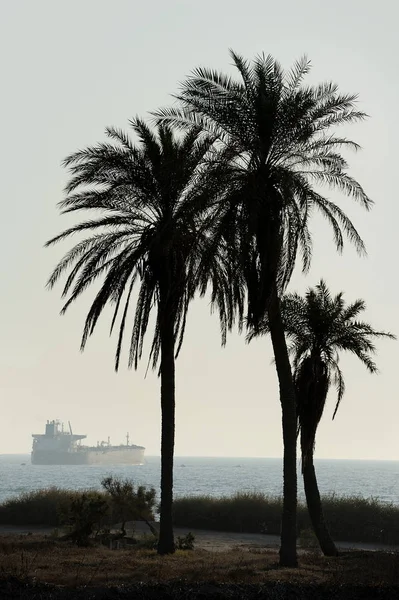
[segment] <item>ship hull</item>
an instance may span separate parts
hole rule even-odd
[[[131,465],[139,465],[144,463],[144,448],[125,448],[121,449],[117,448],[96,448],[85,450],[68,452],[68,451],[63,452],[39,450],[35,450],[31,455],[31,460],[32,464],[41,465],[114,465],[120,464]]]

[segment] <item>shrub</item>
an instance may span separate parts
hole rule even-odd
[[[95,531],[100,529],[106,516],[109,511],[109,504],[103,494],[92,492],[90,493],[83,493],[79,496],[72,498],[70,504],[66,507],[65,512],[60,515],[64,525],[68,526],[70,531],[67,537],[79,546],[88,546],[90,538]]]
[[[154,531],[149,522],[154,519],[153,511],[155,504],[156,493],[154,488],[148,489],[143,486],[139,486],[136,491],[133,481],[126,479],[122,480],[109,476],[100,481],[102,486],[109,497],[113,522],[121,521],[121,532],[124,537],[126,533],[125,525],[127,520],[142,520],[146,522],[154,534]]]
[[[120,480],[110,477],[103,480],[103,491],[87,490],[67,490],[54,487],[26,493],[8,500],[0,505],[0,524],[11,525],[38,525],[54,527],[59,527],[69,522],[72,506],[78,507],[81,501],[85,511],[88,499],[101,500],[108,507],[101,519],[101,526],[109,527],[114,523],[120,521],[124,524],[128,520],[141,520],[146,521],[153,534],[155,531],[150,522],[154,519],[153,511],[155,503],[155,490],[140,486],[136,489],[133,483],[127,480]]]
[[[61,525],[60,512],[60,508],[64,510],[74,496],[75,498],[82,493],[52,487],[40,490],[24,493],[17,497],[9,499],[0,505],[0,523],[10,525],[45,525],[57,527]]]
[[[183,527],[227,531],[257,533],[280,534],[282,499],[258,493],[241,493],[228,497],[215,498],[208,496],[178,497],[174,503],[174,525]],[[381,543],[390,544],[399,544],[399,507],[392,504],[384,503],[372,498],[367,499],[362,497],[329,495],[323,498],[323,507],[326,520],[333,538],[338,541]],[[306,505],[298,503],[298,535],[311,527]]]
[[[323,505],[325,517],[333,536],[336,540],[343,541],[375,542],[387,544],[399,544],[399,507],[389,503],[384,503],[374,498],[366,498],[355,496],[337,496],[333,494],[323,498]]]
[[[228,531],[258,533],[263,532],[279,534],[282,505],[281,498],[264,495],[260,493],[238,493],[232,496],[216,498],[208,496],[186,497],[176,499],[174,503],[174,525],[179,526],[193,528]]]
[[[177,541],[177,549],[182,550],[194,550],[194,547],[195,537],[190,531],[187,535],[183,536],[178,536]]]
[[[152,532],[156,534],[151,525],[155,501],[155,490],[142,487],[134,488],[133,484],[108,478],[108,491],[94,492],[90,490],[82,491],[74,491],[52,488],[25,493],[0,505],[0,524],[15,525],[46,525],[52,527],[60,527],[70,503],[84,495],[100,495],[109,506],[109,511],[103,520],[104,526],[110,526],[117,518],[123,523],[120,510],[127,511],[124,519],[141,519],[147,522]],[[208,496],[178,497],[174,503],[174,524],[181,527],[255,533],[265,533],[279,535],[282,504],[281,498],[257,493],[239,493],[229,497],[216,498]],[[333,538],[339,541],[399,544],[399,507],[370,498],[329,495],[323,498],[324,514]],[[311,527],[306,506],[302,503],[298,504],[298,534]],[[125,507],[123,499],[125,492],[130,499]]]

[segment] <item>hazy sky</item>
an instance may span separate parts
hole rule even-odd
[[[360,105],[372,118],[344,132],[359,141],[365,150],[349,159],[353,170],[375,202],[373,212],[366,214],[343,197],[340,205],[350,214],[368,245],[369,259],[360,259],[350,248],[341,257],[335,254],[330,233],[318,219],[310,225],[315,238],[313,267],[307,278],[296,272],[289,289],[302,291],[323,276],[334,292],[345,290],[348,301],[362,296],[368,304],[367,319],[376,327],[399,333],[396,231],[399,215],[397,189],[398,117],[398,9],[395,1],[337,0],[334,4],[313,0],[274,2],[247,0],[243,2],[220,0],[185,1],[23,0],[1,2],[0,27],[1,63],[1,233],[0,238],[1,300],[0,323],[0,384],[2,408],[0,423],[0,453],[30,451],[32,431],[41,432],[47,419],[70,420],[77,433],[87,433],[91,442],[111,436],[112,442],[121,442],[128,430],[132,440],[147,447],[147,454],[160,454],[160,420],[159,381],[151,371],[145,379],[145,361],[137,373],[123,367],[117,376],[113,370],[114,338],[109,339],[105,320],[82,354],[78,350],[85,311],[92,296],[90,292],[64,317],[60,317],[60,287],[50,293],[44,289],[46,278],[67,245],[45,250],[42,243],[72,222],[58,214],[56,204],[62,197],[67,175],[60,162],[70,152],[104,139],[104,129],[108,124],[126,128],[128,119],[169,103],[179,83],[195,66],[203,65],[227,71],[231,69],[228,47],[251,58],[259,52],[272,53],[286,68],[306,52],[314,66],[308,81],[336,80],[343,91],[360,93]],[[280,407],[269,339],[261,339],[249,346],[236,334],[229,337],[227,349],[221,350],[217,315],[210,316],[206,300],[192,304],[183,350],[177,362],[177,398],[176,455],[280,456],[282,452]],[[334,399],[331,398],[318,434],[316,457],[399,459],[397,381],[399,343],[386,341],[379,344],[378,362],[381,374],[373,377],[353,359],[342,360],[348,390],[334,423],[331,419]]]

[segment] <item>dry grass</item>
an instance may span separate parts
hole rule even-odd
[[[132,549],[113,550],[103,547],[77,548],[67,543],[38,536],[12,536],[0,537],[0,578],[14,577],[19,580],[33,578],[37,581],[72,586],[105,586],[138,582],[151,583],[163,583],[172,581],[258,584],[276,581],[303,584],[390,586],[399,584],[399,555],[394,553],[350,552],[333,559],[327,559],[315,553],[305,553],[300,556],[299,569],[278,569],[278,551],[246,548],[225,552],[214,553],[203,550],[179,551],[173,556],[159,557],[154,550]]]

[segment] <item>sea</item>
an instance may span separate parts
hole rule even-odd
[[[260,492],[272,495],[282,495],[282,458],[240,458],[176,457],[174,471],[174,489],[175,497],[195,495],[207,495],[217,497],[233,494],[237,492]],[[23,493],[54,486],[69,489],[100,489],[102,478],[109,475],[133,480],[137,485],[144,485],[155,488],[159,497],[160,467],[160,458],[148,456],[144,465],[130,466],[100,466],[96,465],[74,466],[31,465],[29,455],[19,455],[0,455],[0,503]],[[321,493],[349,496],[355,495],[367,498],[373,497],[382,501],[399,505],[399,461],[339,460],[316,459],[315,464]],[[300,475],[300,464],[298,464],[298,489],[299,499],[304,497],[303,487]]]

